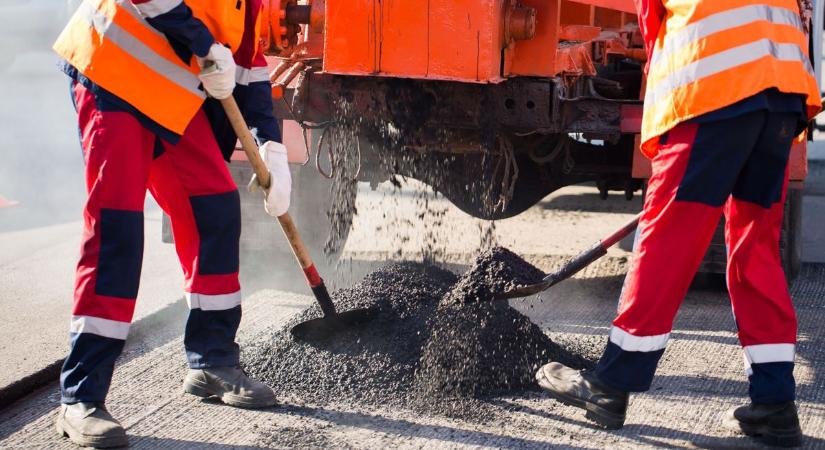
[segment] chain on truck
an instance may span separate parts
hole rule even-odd
[[[349,175],[374,187],[396,175],[420,180],[471,216],[489,220],[508,218],[520,214],[557,189],[577,183],[595,183],[603,200],[616,190],[628,200],[642,191],[651,172],[649,161],[638,150],[644,93],[643,72],[646,56],[632,0],[429,0],[425,2],[390,2],[378,0],[266,0],[263,38],[271,73],[273,102],[293,164],[294,194],[291,211],[312,242],[323,243],[331,227],[327,213],[336,151],[353,151],[357,169]],[[810,129],[793,146],[790,161],[790,179],[781,242],[781,257],[790,280],[800,268],[801,186],[807,174],[806,145],[814,130]],[[285,246],[271,230],[271,221],[262,213],[256,196],[242,194],[244,225],[242,245],[246,252]],[[823,1],[802,0],[803,17],[811,26],[810,55],[822,55]],[[726,255],[721,224],[699,272],[724,274]],[[239,150],[229,166],[239,186],[251,177],[251,169]],[[818,81],[821,77],[821,58],[812,58]],[[349,142],[332,142],[349,135]],[[347,133],[333,132],[346,127]]]

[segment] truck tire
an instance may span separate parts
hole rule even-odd
[[[791,284],[798,274],[801,268],[801,248],[802,241],[801,236],[802,214],[802,189],[796,188],[788,188],[784,209],[783,222],[780,237],[779,248],[782,264],[788,283]],[[721,276],[724,281],[726,267],[727,253],[724,238],[724,218],[718,226],[711,243],[706,253],[699,270],[699,275]]]

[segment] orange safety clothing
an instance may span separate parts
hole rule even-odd
[[[206,99],[198,75],[200,69],[194,56],[187,61],[182,60],[165,35],[153,28],[146,19],[151,17],[151,10],[141,10],[130,1],[116,0],[84,0],[55,43],[54,50],[85,77],[129,104],[162,126],[181,136]],[[245,24],[244,1],[206,0],[186,0],[194,15],[205,24],[217,42],[228,46],[234,53],[240,46]]]
[[[685,121],[730,105],[774,87],[784,93],[800,94],[806,98],[807,113],[810,119],[821,110],[820,95],[808,54],[808,39],[803,30],[796,0],[662,0],[665,11],[653,48],[647,81],[642,129],[642,152],[652,159],[658,152],[658,137]]]

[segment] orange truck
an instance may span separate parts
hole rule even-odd
[[[629,198],[642,189],[651,167],[637,149],[642,112],[644,49],[632,0],[268,0],[263,39],[270,61],[275,111],[280,120],[292,161],[313,163],[295,169],[295,199],[292,210],[302,228],[321,225],[307,240],[321,242],[327,230],[324,203],[328,197],[328,180],[314,166],[329,167],[329,157],[336,161],[337,152],[356,152],[358,171],[351,176],[374,185],[399,175],[423,181],[471,216],[496,220],[518,215],[555,190],[571,184],[593,182],[604,199],[614,190]],[[804,139],[794,147],[791,171],[794,187],[789,196],[782,253],[792,273],[799,265],[800,182],[807,176]],[[245,239],[249,247],[260,247],[272,232],[255,230],[265,221],[257,204],[246,212]],[[718,238],[707,254],[703,271],[724,271],[725,247]],[[231,165],[239,180],[248,178],[249,168],[240,160]]]

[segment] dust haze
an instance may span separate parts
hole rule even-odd
[[[50,50],[52,44],[78,2],[74,0],[0,0],[0,53],[6,58],[0,66],[0,128],[0,196],[20,202],[16,207],[0,209],[0,231],[20,230],[80,220],[84,196],[83,163],[75,116],[69,95],[69,80],[57,67],[58,57]]]

